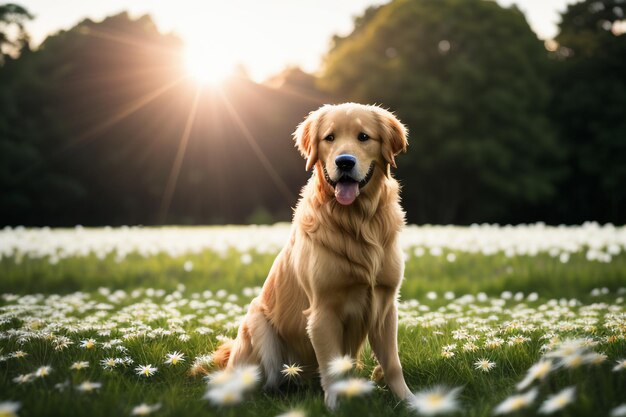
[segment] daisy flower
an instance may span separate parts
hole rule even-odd
[[[494,410],[494,414],[505,414],[516,411],[520,410],[529,406],[535,399],[537,395],[537,389],[533,389],[525,394],[520,394],[511,396],[507,398],[502,402],[496,406]]]
[[[606,354],[594,352],[590,352],[592,353],[585,354],[584,357],[584,362],[593,365],[598,365],[605,362],[608,358]]]
[[[18,350],[10,354],[10,357],[15,358],[23,358],[27,356],[29,354],[21,350]]]
[[[485,342],[485,347],[489,349],[496,349],[500,347],[501,347],[504,342],[504,340],[500,338],[493,338],[491,339],[487,339]]]
[[[572,386],[573,387],[568,387],[562,390],[558,393],[549,397],[548,399],[544,401],[539,410],[539,413],[546,414],[550,414],[563,408],[567,405],[573,402],[576,388]]]
[[[166,354],[166,359],[164,363],[170,365],[174,366],[181,362],[185,362],[184,353],[183,353],[176,351],[172,352],[174,353],[170,353]]]
[[[462,347],[463,351],[470,352],[474,352],[479,349],[478,348],[478,347],[475,343],[471,342],[466,342]]]
[[[235,369],[235,380],[240,389],[245,391],[250,389],[254,387],[260,378],[260,372],[257,366],[251,365],[253,366],[247,366]]]
[[[612,409],[610,413],[610,416],[613,417],[621,417],[626,416],[626,403],[624,403],[615,408]]]
[[[354,365],[354,363],[351,357],[347,355],[340,357],[336,358],[330,361],[329,366],[329,373],[334,376],[339,376],[344,374],[352,369]]]
[[[191,375],[196,375],[200,373],[207,374],[213,362],[213,358],[210,354],[208,355],[200,355],[195,358],[190,371]]]
[[[158,369],[157,367],[153,367],[151,366],[153,365],[150,364],[146,365],[140,365],[138,366],[134,369],[137,375],[141,376],[148,377],[152,376]]]
[[[624,370],[625,368],[626,370],[626,359],[620,359],[616,361],[616,365],[613,367],[613,371],[615,372]]]
[[[232,405],[239,403],[243,397],[242,395],[243,393],[236,384],[225,384],[215,388],[209,389],[206,393],[203,398],[208,400],[212,403],[219,406]]]
[[[131,415],[138,416],[144,416],[149,414],[160,409],[161,405],[160,403],[153,404],[151,405],[144,403],[134,407],[131,413]]]
[[[75,362],[70,366],[70,370],[81,370],[89,367],[89,362],[85,361],[77,361],[79,362]]]
[[[495,368],[496,364],[495,362],[492,362],[487,359],[482,358],[475,362],[474,365],[475,369],[480,370],[484,372],[488,372]]]
[[[91,392],[97,389],[101,388],[102,384],[99,382],[84,381],[76,387],[76,390],[82,392]]]
[[[43,367],[39,367],[34,373],[35,377],[42,378],[48,376],[52,371],[52,367],[50,366],[41,366]]]
[[[453,351],[443,350],[441,354],[442,357],[447,359],[451,358],[456,354]]]
[[[306,417],[306,415],[304,411],[300,410],[291,410],[276,416],[277,417]]]
[[[17,417],[17,412],[21,406],[22,405],[18,402],[8,401],[2,401],[4,402],[0,402],[0,416],[7,417]]]
[[[453,389],[441,386],[437,386],[418,392],[416,392],[414,398],[410,399],[410,406],[416,410],[419,414],[428,415],[433,415],[457,411],[459,407],[457,398],[462,388],[458,387]]]
[[[212,373],[205,377],[209,385],[215,386],[219,386],[224,385],[232,381],[234,376],[232,371],[229,369],[224,369]]]
[[[549,373],[553,369],[553,365],[552,361],[548,360],[542,360],[531,366],[528,371],[526,376],[521,382],[517,384],[517,390],[523,390],[531,384],[535,380],[543,380]]]
[[[100,363],[103,368],[107,370],[111,370],[117,366],[119,362],[116,358],[109,357],[101,360]]]
[[[302,372],[302,368],[298,365],[294,364],[289,365],[285,364],[283,366],[283,370],[281,370],[281,373],[286,377],[291,379],[297,377]]]
[[[63,381],[65,382],[58,383],[54,385],[54,388],[58,390],[60,392],[64,392],[70,385],[70,381],[68,380]]]
[[[92,349],[95,347],[96,343],[97,342],[93,339],[87,339],[80,342],[80,347],[87,349]]]
[[[574,353],[564,356],[560,359],[559,364],[568,369],[573,369],[577,368],[582,365],[585,361],[585,356],[579,351],[574,352]]]
[[[366,394],[370,393],[374,389],[374,385],[372,381],[365,380],[360,378],[351,378],[349,379],[343,380],[333,383],[329,388],[330,391],[336,394],[344,396],[349,398]]]
[[[27,374],[21,374],[13,378],[13,382],[18,384],[22,384],[32,382],[36,377],[34,373],[29,373]]]

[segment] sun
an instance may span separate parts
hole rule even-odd
[[[199,42],[192,42],[187,44],[185,49],[184,60],[185,67],[190,76],[200,84],[218,85],[228,79],[234,74],[236,66],[236,60],[228,49],[207,43]]]

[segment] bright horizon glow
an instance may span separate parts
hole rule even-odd
[[[309,73],[319,70],[322,57],[327,52],[333,34],[346,35],[353,30],[353,17],[362,15],[368,6],[384,4],[390,0],[317,0],[313,3],[285,0],[267,0],[262,2],[249,0],[234,0],[227,2],[180,0],[173,2],[146,0],[109,0],[105,3],[91,0],[22,0],[18,2],[35,15],[35,19],[25,24],[35,46],[41,43],[46,36],[62,29],[69,29],[86,17],[96,21],[125,10],[135,18],[149,13],[162,33],[174,32],[189,45],[188,68],[193,75],[208,82],[218,82],[239,66],[243,66],[254,81],[260,82],[290,66],[298,66]],[[545,40],[553,37],[557,33],[558,12],[577,0],[495,0],[501,5],[507,7],[514,3],[520,7],[538,37]]]
[[[201,84],[205,84],[214,86],[218,85],[233,75],[237,64],[236,58],[220,48],[216,48],[215,45],[199,42],[188,42],[185,47],[184,60],[184,65],[186,70],[195,81]]]

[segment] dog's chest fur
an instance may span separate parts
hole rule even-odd
[[[397,183],[393,181],[390,186],[382,187],[375,202],[367,201],[347,208],[331,201],[315,210],[304,214],[303,230],[313,245],[313,258],[317,252],[324,251],[323,259],[332,259],[331,263],[317,264],[315,268],[319,274],[331,274],[337,277],[343,276],[350,280],[346,284],[366,285],[372,287],[378,284],[377,280],[385,263],[396,254],[388,250],[395,243],[401,226],[404,222],[404,214],[398,203]],[[379,203],[384,200],[386,204]],[[390,199],[388,194],[393,194]]]

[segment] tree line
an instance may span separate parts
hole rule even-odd
[[[385,5],[369,8],[355,20],[352,34],[334,37],[319,74],[313,75],[291,67],[261,85],[238,74],[218,89],[200,89],[186,77],[182,61],[183,42],[173,34],[161,34],[149,15],[134,19],[123,13],[96,22],[86,19],[72,28],[49,36],[40,46],[31,50],[23,23],[33,16],[16,4],[0,5],[0,215],[4,225],[83,225],[232,223],[289,221],[300,188],[307,179],[303,163],[292,144],[291,133],[306,114],[325,102],[355,101],[380,104],[393,109],[410,130],[409,153],[398,158],[398,171],[408,221],[418,223],[526,222],[579,223],[588,220],[622,223],[626,220],[626,50],[625,5],[618,0],[584,1],[570,6],[562,13],[558,36],[551,42],[539,41],[518,9],[483,0],[394,0]]]

